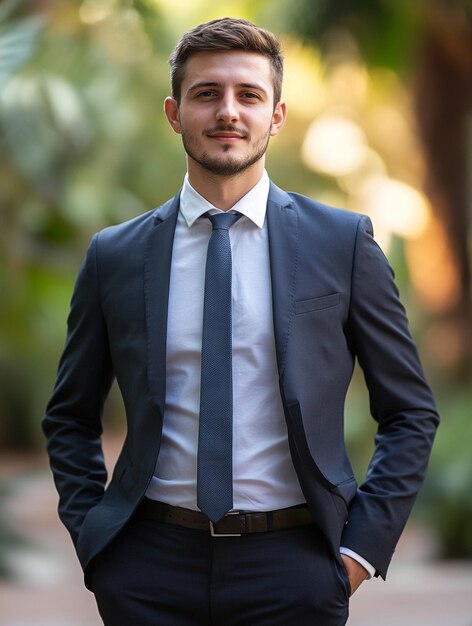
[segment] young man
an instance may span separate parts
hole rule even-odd
[[[111,626],[232,626],[342,625],[347,621],[349,596],[370,575],[384,575],[424,475],[438,419],[387,261],[373,240],[368,218],[324,206],[305,197],[284,192],[269,181],[264,165],[268,142],[283,126],[287,108],[281,98],[282,58],[275,36],[245,21],[227,18],[199,25],[182,37],[171,56],[172,96],[165,100],[165,113],[173,130],[181,135],[189,169],[181,191],[163,206],[124,224],[104,230],[93,238],[72,298],[68,337],[53,395],[43,423],[60,502],[60,517],[70,532],[104,623]],[[373,416],[378,425],[374,454],[364,481],[358,488],[343,443],[343,408],[356,357],[364,370]],[[121,388],[129,426],[124,446],[107,489],[100,438],[102,406],[114,375]]]

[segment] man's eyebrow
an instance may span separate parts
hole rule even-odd
[[[251,90],[259,91],[265,93],[263,94],[267,94],[267,90],[260,84],[254,83],[240,83],[240,87]]]
[[[189,93],[197,90],[203,88],[211,88],[220,87],[224,86],[224,84],[220,82],[212,81],[201,81],[191,85],[188,89]]]
[[[220,88],[224,87],[224,83],[215,81],[201,81],[191,85],[186,92],[191,93],[202,88]],[[262,92],[267,95],[267,91],[262,85],[255,83],[247,83],[240,83],[236,86],[238,87]]]

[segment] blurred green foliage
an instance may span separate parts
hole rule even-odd
[[[443,416],[443,424],[437,438],[429,473],[418,507],[418,516],[435,530],[440,539],[439,548],[440,556],[451,558],[470,558],[472,554],[472,492],[472,464],[470,448],[472,438],[471,415],[472,397],[470,386],[457,386],[444,390],[438,389],[437,398],[439,409]]]
[[[370,0],[358,0],[354,3],[349,0],[338,0],[334,2],[327,0],[318,0],[315,4],[309,0],[299,0],[293,5],[287,4],[282,18],[287,27],[309,41],[316,40],[323,48],[327,43],[326,35],[331,29],[350,32],[356,39],[363,57],[368,64],[391,68],[396,71],[409,67],[418,29],[420,25],[419,11],[426,0],[411,2],[403,0],[381,0],[374,2]]]
[[[177,36],[188,25],[176,24],[157,1],[112,0],[44,2],[38,4],[9,0],[0,4],[0,447],[36,449],[42,445],[39,422],[54,380],[54,373],[64,340],[65,322],[73,281],[91,235],[103,226],[123,221],[164,201],[179,189],[185,170],[185,162],[179,139],[169,130],[161,105],[169,90],[167,58]],[[443,420],[418,516],[437,529],[445,555],[472,556],[472,539],[469,522],[472,511],[472,457],[467,449],[472,436],[470,384],[440,385],[439,399]],[[306,169],[299,152],[306,131],[307,120],[290,115],[286,129],[271,147],[267,165],[273,179],[283,187],[312,195],[333,188],[333,182]],[[323,22],[335,21],[337,3],[321,2],[316,6],[304,0],[274,3],[262,1],[231,3],[231,12],[220,8],[220,15],[236,12],[280,33],[289,9],[295,18],[295,30],[306,36],[300,26],[318,28],[321,36]],[[393,67],[403,62],[399,32],[410,41],[415,23],[405,17],[407,9],[392,22],[388,3],[381,1],[369,19],[373,21],[374,41],[365,41],[365,53]],[[356,470],[361,476],[370,453],[374,432],[360,375],[357,371],[348,404],[347,434]],[[412,321],[414,333],[420,340],[426,333],[426,322],[411,292],[401,241],[390,254]],[[211,3],[201,1],[201,21],[215,17]],[[113,395],[108,414],[119,421],[121,406]],[[361,1],[355,24],[365,24],[363,11],[367,3]],[[435,381],[434,363],[426,362],[426,368]],[[183,14],[182,23],[191,18]]]
[[[118,8],[107,25],[87,25],[80,20],[78,2],[66,2],[41,16],[25,14],[23,3],[9,1],[0,12],[0,209],[1,213],[0,370],[0,439],[10,445],[33,445],[38,443],[39,431],[38,413],[44,405],[52,383],[54,370],[64,337],[64,322],[73,279],[91,234],[105,225],[123,220],[151,207],[175,191],[180,183],[183,159],[176,145],[167,140],[160,105],[167,92],[167,69],[164,62],[169,48],[157,10],[150,15],[143,30],[140,13]]]

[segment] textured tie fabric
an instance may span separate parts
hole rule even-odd
[[[197,473],[197,505],[212,522],[217,522],[233,507],[232,474],[232,348],[231,277],[232,268],[229,229],[242,215],[233,213],[219,213],[214,215],[205,214],[211,222],[213,229],[208,246],[206,265],[203,325],[200,412]]]

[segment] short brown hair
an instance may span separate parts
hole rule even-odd
[[[184,34],[176,45],[169,59],[171,74],[172,95],[179,103],[181,96],[181,85],[185,75],[185,64],[189,57],[199,52],[208,51],[242,50],[261,54],[269,58],[271,64],[274,93],[274,104],[280,101],[281,97],[283,74],[283,60],[280,44],[274,34],[253,24],[247,20],[225,17],[200,24]]]

